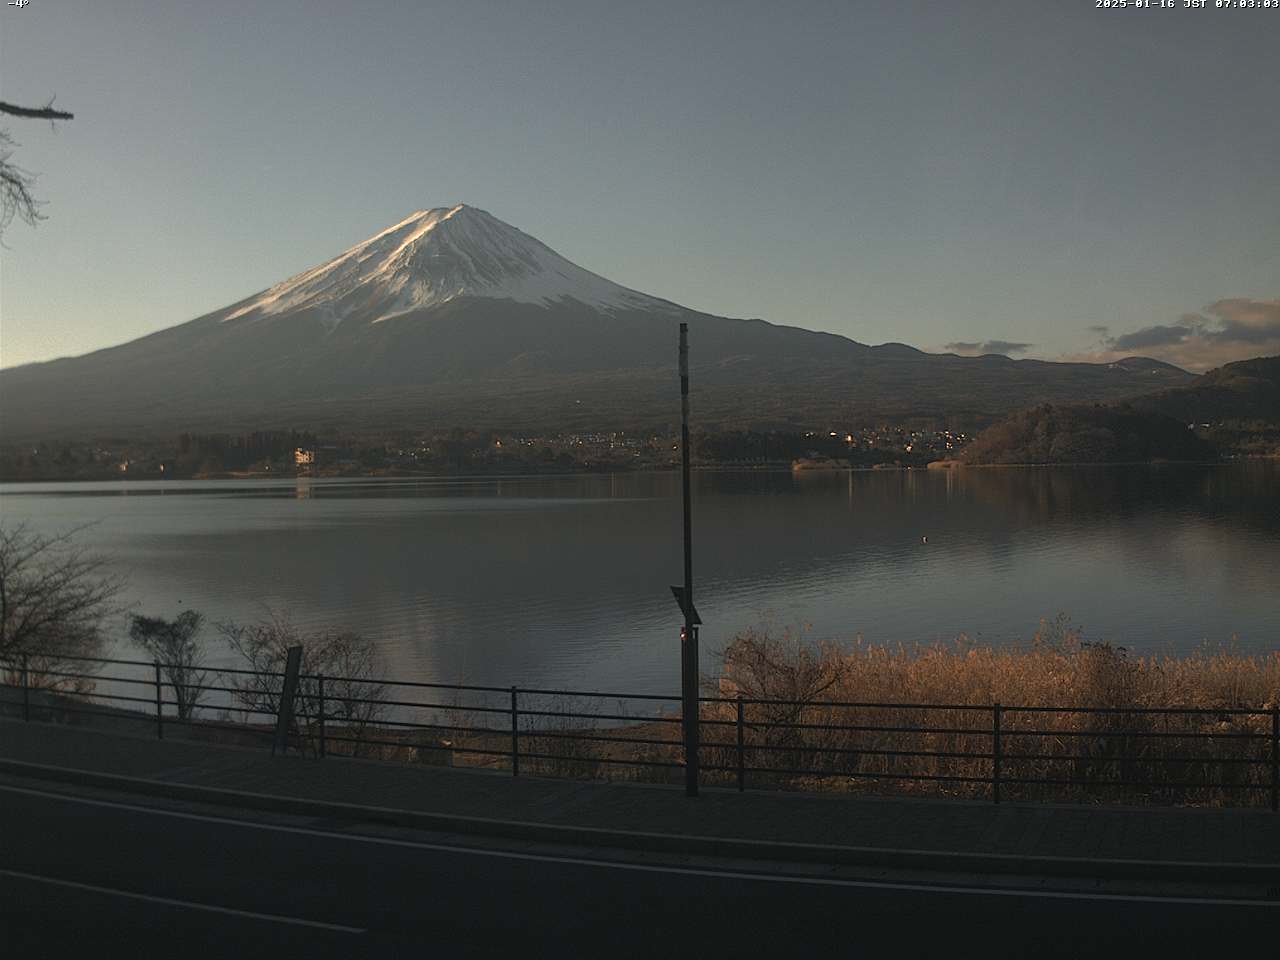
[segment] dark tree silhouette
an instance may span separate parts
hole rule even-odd
[[[51,100],[45,107],[37,108],[28,108],[0,101],[0,112],[16,116],[32,119],[66,120],[73,119],[74,115],[68,112],[53,109]]]
[[[1,670],[12,669],[21,654],[31,658],[31,668],[46,671],[68,671],[78,675],[88,673],[91,662],[80,659],[99,655],[104,639],[103,623],[118,611],[117,599],[125,584],[110,571],[108,558],[90,553],[72,542],[77,530],[58,535],[45,536],[22,526],[0,528],[0,652]],[[39,673],[32,681],[37,685],[53,688],[81,685],[54,673]]]
[[[203,622],[202,614],[193,610],[187,610],[171,621],[163,618],[133,615],[130,627],[130,638],[154,658],[172,686],[179,718],[183,720],[191,719],[204,693],[206,671],[202,669],[205,659],[204,651],[197,638]]]
[[[252,673],[234,675],[235,700],[255,717],[279,713],[281,681],[291,646],[303,647],[300,675],[295,702],[295,720],[302,720],[302,743],[316,749],[319,718],[339,724],[348,738],[355,756],[362,755],[366,731],[382,719],[386,711],[386,684],[378,679],[383,669],[373,642],[353,632],[304,632],[292,622],[287,614],[268,611],[267,617],[256,624],[242,625],[230,622],[215,624],[233,650],[242,656]],[[322,675],[324,696],[321,700]]]
[[[32,191],[36,175],[14,164],[11,160],[16,143],[7,130],[0,131],[0,237],[15,215],[33,227],[43,217],[38,210],[42,202],[37,200]],[[52,99],[46,106],[37,108],[25,107],[0,101],[0,113],[26,119],[69,120],[74,118],[72,113],[54,109]]]

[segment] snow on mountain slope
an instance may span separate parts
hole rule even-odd
[[[569,298],[607,312],[621,309],[669,312],[682,309],[674,304],[622,287],[571,263],[539,241],[482,210],[461,204],[453,207],[422,210],[324,264],[279,283],[227,315],[223,322],[245,317],[265,317],[303,309],[318,309],[334,325],[356,314],[370,324],[440,305],[463,296],[505,299],[544,306]]]
[[[1189,382],[1191,375],[1163,364],[1146,371],[1127,361],[1110,366],[931,355],[899,343],[870,347],[838,335],[696,312],[612,283],[571,263],[535,239],[480,210],[461,205],[418,212],[324,264],[255,295],[127,343],[80,356],[0,370],[0,397],[5,441],[172,435],[185,431],[224,432],[319,424],[389,430],[425,423],[539,430],[661,426],[671,417],[678,321],[689,321],[700,422],[709,426],[805,427],[924,418],[987,421],[1032,404],[1115,399]]]

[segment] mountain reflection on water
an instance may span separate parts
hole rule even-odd
[[[193,607],[215,620],[257,618],[268,608],[288,611],[303,626],[358,630],[379,640],[390,671],[416,679],[576,686],[664,692],[676,689],[679,616],[667,587],[681,576],[679,478],[675,473],[583,476],[6,485],[0,489],[5,519],[53,532],[91,521],[80,540],[112,554],[130,578],[129,598],[138,611],[169,616]],[[952,638],[961,633],[996,644],[1031,636],[1040,618],[1065,613],[1092,639],[1108,639],[1138,651],[1189,652],[1205,640],[1259,653],[1280,646],[1280,463],[1255,462],[1217,466],[1178,465],[930,471],[702,472],[695,474],[695,587],[703,629],[704,669],[713,667],[716,647],[769,612],[779,624],[811,624],[807,636],[897,643]],[[209,631],[214,662],[233,662]],[[129,650],[121,626],[114,650]]]

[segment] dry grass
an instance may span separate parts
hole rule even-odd
[[[1001,704],[1001,788],[1004,799],[1259,806],[1269,802],[1272,709],[1280,700],[1280,652],[1250,656],[1226,648],[1182,656],[1136,657],[1117,646],[1087,643],[1063,618],[1043,623],[1030,642],[998,649],[961,638],[951,643],[890,647],[862,642],[813,644],[800,633],[763,626],[740,634],[723,650],[720,674],[706,679],[702,721],[704,783],[731,786],[738,782],[737,696],[743,696],[742,760],[749,788],[889,792],[988,799],[992,792],[994,704]],[[627,714],[628,704],[560,696],[525,707],[583,716],[521,718],[522,774],[674,782],[681,780],[678,714],[597,721],[593,716]],[[504,752],[509,749],[509,732],[457,736],[456,747]],[[507,767],[506,759],[458,752],[454,764]],[[1185,714],[1142,714],[1144,708],[1204,710]],[[1111,712],[1071,712],[1077,708],[1108,708]]]
[[[1245,708],[1270,710],[1280,696],[1280,649],[1259,655],[1245,655],[1231,647],[1205,648],[1185,656],[1160,655],[1147,657],[1130,654],[1124,647],[1085,641],[1063,616],[1042,623],[1030,641],[1001,648],[975,643],[963,636],[949,643],[887,646],[866,643],[860,637],[848,643],[809,644],[800,631],[772,629],[768,624],[741,633],[722,650],[723,676],[714,679],[715,689],[763,699],[814,699],[904,703],[989,705],[994,703],[1072,707]]]
[[[1280,704],[1280,649],[1252,656],[1227,647],[1178,656],[1137,656],[1115,645],[1088,643],[1063,618],[1043,623],[1029,642],[999,649],[960,638],[950,643],[892,647],[862,642],[814,644],[799,631],[778,630],[767,623],[736,636],[721,653],[720,671],[704,680],[702,778],[709,785],[735,786],[742,761],[747,787],[989,798],[992,792],[995,704],[1001,704],[1001,791],[1005,799],[1252,806],[1270,803],[1273,712]],[[683,775],[678,714],[652,701],[523,693],[520,704],[521,775],[679,783]],[[401,725],[331,716],[326,737],[329,755],[510,770],[511,735],[504,694],[494,699],[458,694],[447,708],[396,713]],[[268,724],[255,731],[223,710],[212,725],[173,733],[229,743],[270,737]],[[38,719],[49,719],[61,696],[42,690]],[[8,688],[0,710],[19,711],[16,691]],[[738,697],[742,697],[742,751],[738,751]],[[1140,712],[1152,708],[1200,711],[1170,714]],[[106,721],[77,715],[62,717],[61,722]],[[316,729],[300,730],[314,752]]]
[[[888,647],[862,643],[812,645],[794,633],[761,627],[739,635],[723,650],[723,673],[709,684],[711,695],[746,698],[745,765],[813,773],[752,773],[750,783],[788,788],[900,791],[980,797],[991,795],[994,704],[1001,704],[1002,794],[1007,798],[1249,805],[1269,802],[1272,711],[1280,701],[1280,651],[1249,656],[1230,649],[1205,650],[1186,656],[1136,657],[1121,647],[1085,642],[1063,617],[1043,624],[1029,643],[1004,649],[976,644],[962,638],[948,644]],[[737,756],[734,726],[713,727],[724,746],[705,760],[722,779],[733,779]],[[725,702],[708,706],[712,719],[733,720],[737,704]],[[1156,714],[1136,712],[1143,708],[1197,709],[1204,713]],[[1107,708],[1112,712],[1074,713],[1067,708]],[[1232,714],[1231,710],[1260,711],[1252,715]],[[947,705],[920,709],[906,704]]]

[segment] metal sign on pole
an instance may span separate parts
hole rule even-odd
[[[278,706],[277,721],[272,750],[273,757],[278,752],[283,753],[287,752],[288,734],[292,726],[294,713],[294,702],[298,686],[302,649],[301,645],[287,648],[287,657],[284,681]]]
[[[673,585],[670,588],[675,599],[682,612],[685,613],[684,587]],[[702,622],[695,608],[692,611],[692,623],[699,626]]]
[[[700,735],[698,686],[699,682],[698,627],[701,622],[693,603],[689,414],[688,324],[681,322],[679,328],[679,370],[681,391],[684,584],[681,590],[672,589],[684,615],[685,624],[681,634],[681,656],[683,732],[685,758],[686,796],[698,796],[699,746]]]

